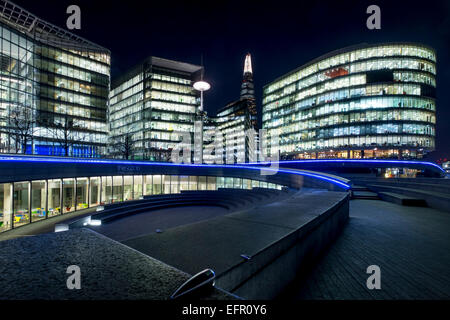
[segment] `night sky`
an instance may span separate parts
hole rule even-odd
[[[81,30],[74,30],[77,34],[112,51],[112,78],[116,77],[150,55],[192,63],[200,64],[202,53],[205,69],[205,78],[213,86],[205,95],[205,108],[210,114],[239,97],[245,53],[250,52],[252,57],[257,103],[260,111],[262,87],[283,74],[321,55],[346,46],[367,42],[372,43],[395,41],[408,41],[419,42],[433,47],[437,52],[437,151],[430,155],[430,159],[450,158],[450,1],[342,1],[264,1],[223,1],[217,0],[203,1],[174,1],[166,0],[154,1],[40,0],[15,0],[14,2],[43,19],[61,27],[66,28],[66,8],[73,3],[80,6],[82,15]],[[366,26],[366,9],[371,3],[381,7],[381,30],[369,30]]]

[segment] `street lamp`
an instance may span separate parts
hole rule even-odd
[[[202,80],[199,81],[195,82],[193,86],[195,90],[200,91],[200,105],[197,113],[196,122],[195,128],[199,128],[199,133],[195,135],[194,140],[195,142],[196,138],[201,141],[198,142],[200,143],[194,143],[194,146],[196,146],[201,150],[198,150],[199,158],[198,160],[201,165],[203,162],[203,118],[205,114],[205,113],[203,109],[203,92],[209,90],[211,86],[210,85],[210,84]],[[194,161],[195,159],[195,155],[197,154],[194,154]]]
[[[209,90],[211,86],[210,85],[210,84],[202,80],[201,81],[195,82],[193,86],[196,90],[201,92],[201,96],[200,103],[199,111],[203,112],[203,92]]]

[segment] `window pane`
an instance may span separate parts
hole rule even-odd
[[[133,176],[124,176],[124,200],[132,200],[133,198]]]
[[[60,179],[56,179],[54,180],[49,180],[48,183],[48,215],[49,217],[53,216],[58,215],[62,212],[60,207],[61,203],[61,181]]]
[[[45,219],[46,215],[46,193],[45,195],[46,189],[46,180],[41,180],[39,181],[32,181],[31,202],[31,206],[32,222],[37,221],[43,219]]]
[[[152,195],[153,193],[153,177],[151,175],[147,175],[145,176],[144,177],[145,181],[144,182],[144,195]]]
[[[225,180],[225,188],[233,188],[233,178],[229,177],[226,177]]]
[[[189,176],[180,176],[180,191],[189,190]]]
[[[179,180],[179,176],[176,175],[172,176],[171,177],[171,192],[172,194],[181,192],[180,191]]]
[[[29,213],[28,201],[29,199],[29,192],[28,188],[29,182],[15,182],[14,185],[14,227],[16,227],[30,222]]]
[[[111,203],[112,199],[112,177],[108,176],[103,176],[102,179],[102,192],[101,203],[103,204],[107,204]]]
[[[75,180],[72,178],[70,179],[63,179],[63,213],[71,212],[75,210],[75,187],[74,189],[75,184]]]
[[[207,187],[208,190],[216,190],[216,177],[207,177],[208,184]]]
[[[8,183],[4,183],[6,184],[0,184],[0,232],[8,230],[10,230],[12,226],[11,220],[12,218],[12,205],[11,207],[12,201],[11,193],[12,185]]]
[[[161,194],[162,190],[161,185],[162,180],[161,179],[161,175],[154,175],[153,178],[153,194]]]
[[[114,176],[113,179],[113,193],[112,202],[118,202],[123,201],[123,177],[121,176]]]
[[[251,184],[251,180],[247,179],[243,179],[243,189],[250,189],[252,188]]]
[[[77,195],[77,201],[76,199],[77,210],[88,208],[88,178],[78,178],[76,179],[77,187],[76,193]]]
[[[100,177],[91,177],[90,180],[90,206],[95,206],[99,205],[100,201],[100,191],[101,193],[100,186]]]
[[[225,178],[223,177],[217,177],[217,189],[222,188],[226,187],[225,186]]]
[[[197,189],[197,176],[190,176],[189,179],[189,190],[191,190],[196,191]]]
[[[200,176],[198,179],[198,190],[207,190],[207,185],[206,180],[207,182],[207,177],[205,176]]]
[[[141,175],[138,175],[134,176],[134,199],[139,199],[143,194],[143,188],[142,190],[143,183],[143,179]]]
[[[163,180],[164,182],[164,193],[166,194],[170,194],[170,176],[166,175]]]

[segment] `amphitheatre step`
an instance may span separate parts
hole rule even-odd
[[[351,190],[354,191],[370,191],[367,187],[363,186],[355,185],[353,186],[352,186]]]
[[[391,192],[379,192],[378,194],[380,198],[384,201],[390,202],[405,206],[411,206],[426,207],[427,205],[426,200],[421,198],[413,197],[400,194]]]
[[[377,193],[369,191],[352,191],[352,199],[361,199],[374,200],[378,200],[380,199]]]
[[[401,187],[384,184],[372,184],[368,185],[369,189],[378,192],[390,192],[412,197],[424,199],[429,207],[448,212],[450,212],[450,194],[441,192],[430,191],[426,190]]]

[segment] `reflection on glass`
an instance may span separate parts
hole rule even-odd
[[[59,215],[61,212],[61,180],[59,179],[55,179],[53,180],[48,180],[48,217],[53,217],[51,216]]]
[[[134,199],[133,198],[133,176],[124,176],[124,199],[125,201]]]
[[[29,205],[28,207],[29,201],[29,182],[15,182],[14,185],[14,227],[16,227],[30,222],[29,211]]]
[[[44,219],[46,218],[46,180],[41,180],[39,181],[32,181],[31,200],[31,208],[32,222]]]

